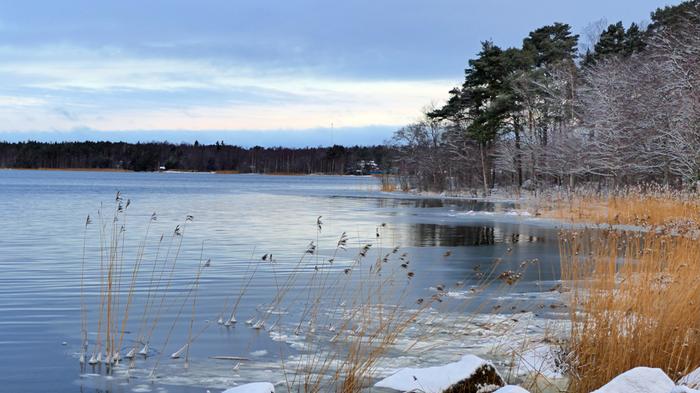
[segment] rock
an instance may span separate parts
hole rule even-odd
[[[504,385],[503,380],[492,365],[488,364],[480,367],[469,377],[462,380],[451,386],[443,391],[445,393],[490,393],[497,390]]]
[[[533,191],[535,188],[535,183],[530,179],[526,179],[528,180],[523,181],[521,188],[527,191]]]
[[[675,384],[660,368],[637,367],[619,375],[599,389],[592,393],[619,393],[623,392],[634,393],[670,393],[675,386]]]
[[[246,384],[225,390],[225,391],[221,393],[275,393],[275,389],[273,384],[265,382],[258,382],[256,383],[252,383]]]
[[[380,388],[387,388],[403,392],[418,391],[426,393],[488,393],[493,392],[504,385],[503,380],[491,363],[476,356],[466,355],[459,361],[442,366],[423,368],[405,368],[398,371],[394,374],[378,382],[374,386]]]

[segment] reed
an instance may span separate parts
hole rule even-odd
[[[597,220],[610,224],[626,223],[642,226],[636,230],[604,229],[563,230],[560,241],[562,278],[569,289],[571,331],[565,347],[570,353],[570,392],[588,392],[601,386],[619,374],[637,366],[659,367],[675,380],[700,366],[700,280],[700,243],[698,239],[700,228],[696,219],[700,214],[698,202],[686,194],[628,193],[604,199],[582,198],[578,200],[580,211],[587,211],[589,202],[593,212],[580,219]],[[605,214],[595,210],[599,206],[605,206]]]
[[[244,261],[243,274],[238,285],[225,299],[221,312],[214,316],[202,316],[197,311],[201,279],[211,261],[205,258],[204,241],[192,280],[183,288],[173,288],[187,226],[194,219],[190,215],[167,236],[160,235],[152,239],[153,227],[158,219],[155,213],[147,218],[142,238],[138,242],[128,237],[126,213],[130,203],[118,193],[111,216],[99,210],[98,289],[97,306],[89,308],[96,314],[96,338],[90,363],[96,372],[104,364],[106,373],[112,373],[123,358],[129,359],[129,371],[142,361],[154,378],[164,360],[184,359],[183,368],[189,368],[192,344],[211,326],[208,317],[218,318],[219,326],[235,335],[235,329],[252,329],[258,332],[293,335],[300,344],[294,357],[290,359],[287,353],[290,344],[280,343],[280,361],[287,391],[311,393],[329,391],[348,393],[359,392],[371,385],[376,377],[378,366],[388,357],[408,351],[418,351],[417,344],[437,333],[436,325],[453,312],[500,313],[504,310],[489,303],[474,307],[470,300],[453,300],[447,296],[448,291],[466,289],[460,280],[452,284],[434,283],[435,292],[416,299],[413,294],[422,292],[424,288],[415,288],[415,276],[409,256],[387,236],[389,226],[381,223],[369,237],[353,236],[343,233],[334,240],[322,234],[324,224],[321,216],[315,221],[316,237],[303,250],[297,259],[282,266],[270,253]],[[536,261],[523,261],[517,270],[505,269],[498,258],[489,266],[474,269],[475,284],[470,287],[475,294],[495,286],[507,291],[512,290],[528,267]],[[261,271],[272,277],[275,286],[268,303],[258,306],[254,315],[243,324],[237,324],[236,315],[248,292],[255,287]],[[184,329],[185,342],[169,349],[175,330]],[[234,370],[245,367],[247,359],[234,356],[218,358],[236,359]],[[141,310],[133,311],[137,296],[145,293]],[[455,338],[468,333],[461,327],[454,327]],[[81,301],[81,313],[87,314],[87,301]],[[85,256],[82,263],[88,267],[93,259]],[[81,337],[88,331],[81,319]],[[147,365],[145,359],[153,355],[153,362]],[[449,258],[451,253],[447,251],[441,258]],[[248,350],[253,345],[254,337],[248,344]]]
[[[583,190],[572,193],[551,194],[536,201],[536,210],[543,215],[566,221],[583,222],[594,224],[617,224],[641,226],[672,224],[689,220],[700,221],[700,201],[694,193],[676,190],[658,186],[642,186],[605,193],[589,190]]]
[[[382,175],[381,176],[381,183],[380,187],[381,191],[386,192],[394,192],[399,190],[398,184],[396,178],[393,176],[386,174]]]
[[[91,357],[87,362],[94,372],[101,372],[103,364],[105,373],[112,374],[123,358],[130,359],[129,368],[133,368],[139,354],[145,358],[151,354],[149,346],[163,313],[173,307],[180,306],[179,311],[163,340],[161,355],[165,348],[185,306],[191,302],[192,312],[188,325],[185,365],[189,364],[189,346],[207,327],[194,334],[198,288],[202,271],[210,262],[201,262],[187,292],[173,300],[171,286],[184,235],[185,227],[193,218],[189,216],[173,230],[166,253],[161,253],[164,238],[161,234],[156,243],[156,250],[148,280],[141,279],[142,267],[146,261],[146,251],[151,240],[150,230],[157,217],[155,212],[147,218],[144,234],[131,255],[129,244],[134,244],[136,240],[127,238],[127,210],[132,203],[118,192],[115,198],[112,214],[108,216],[102,206],[98,211],[98,235],[97,260],[99,260],[97,301],[100,305],[93,308],[96,313],[96,332]],[[88,309],[89,298],[85,295],[86,275],[92,260],[87,254],[87,240],[90,234],[88,230],[92,221],[88,216],[86,220],[81,271],[81,345],[80,362],[84,363],[88,345],[89,316]],[[130,317],[139,285],[147,285],[147,294],[140,317],[135,320]],[[123,343],[131,332],[130,325],[139,325],[133,344],[124,348]],[[151,374],[156,372],[157,360]],[[137,354],[138,345],[144,346]]]
[[[372,262],[369,251],[374,245],[358,241],[357,255],[344,267],[335,267],[339,254],[347,251],[350,238],[343,232],[330,256],[321,257],[315,243],[309,245],[301,261],[308,257],[311,273],[306,288],[304,307],[295,330],[296,334],[303,336],[304,349],[293,368],[285,366],[287,391],[317,392],[331,390],[342,392],[358,392],[363,388],[367,387],[373,376],[378,361],[388,352],[401,334],[431,302],[427,302],[417,308],[404,308],[407,291],[410,286],[412,275],[407,275],[391,257],[399,252],[397,247],[388,252],[382,248],[382,225],[376,230],[376,259]],[[320,218],[317,223],[320,231]]]

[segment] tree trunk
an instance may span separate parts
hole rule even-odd
[[[515,159],[517,175],[518,188],[521,188],[523,183],[523,170],[522,166],[521,147],[521,139],[520,132],[516,127],[515,132],[515,139],[516,155]]]
[[[485,153],[484,145],[485,144],[481,143],[479,144],[480,150],[481,161],[482,167],[482,173],[484,192],[484,196],[485,196],[489,195],[489,191],[488,180],[486,164]]]

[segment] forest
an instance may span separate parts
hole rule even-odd
[[[587,27],[581,36],[573,34],[571,25],[556,23],[538,28],[523,39],[521,48],[502,48],[492,41],[484,41],[477,57],[468,61],[463,84],[452,89],[445,105],[426,107],[421,121],[405,126],[396,132],[390,144],[398,151],[394,165],[400,169],[402,188],[432,190],[469,189],[489,194],[493,187],[533,190],[548,187],[571,188],[585,186],[613,188],[652,183],[675,188],[692,188],[700,177],[700,1],[695,0],[652,11],[649,25],[597,22]]]
[[[156,171],[163,167],[168,170],[197,171],[227,171],[243,173],[278,173],[301,174],[319,173],[338,174],[355,173],[359,169],[362,173],[365,168],[357,168],[360,161],[373,161],[382,166],[388,159],[389,148],[384,146],[360,146],[348,147],[340,146],[308,148],[258,147],[246,148],[226,144],[222,141],[209,145],[197,143],[189,144],[173,144],[165,142],[140,143],[110,142],[72,142],[50,143],[28,141],[18,143],[0,142],[0,168],[57,169],[117,169],[137,171]]]

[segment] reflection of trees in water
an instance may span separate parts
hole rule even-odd
[[[522,243],[526,242],[531,243],[544,241],[544,238],[528,234],[514,233],[507,234],[500,228],[489,226],[454,226],[435,224],[412,224],[408,230],[408,237],[412,245],[428,247],[433,246],[451,247],[464,246],[471,246],[492,245],[498,243]]]
[[[473,246],[495,244],[496,242],[495,232],[493,227],[479,226],[449,226],[434,224],[417,224],[411,226],[410,235],[412,239],[411,243],[422,246],[443,246],[447,247],[464,246]]]
[[[445,199],[429,199],[425,198],[409,199],[377,198],[377,207],[382,208],[453,208],[462,211],[500,211],[506,209],[513,209],[513,203],[501,203],[487,202],[475,200]]]
[[[509,237],[508,242],[513,244],[518,243],[535,243],[544,242],[544,237],[530,235],[528,234],[512,233]]]

